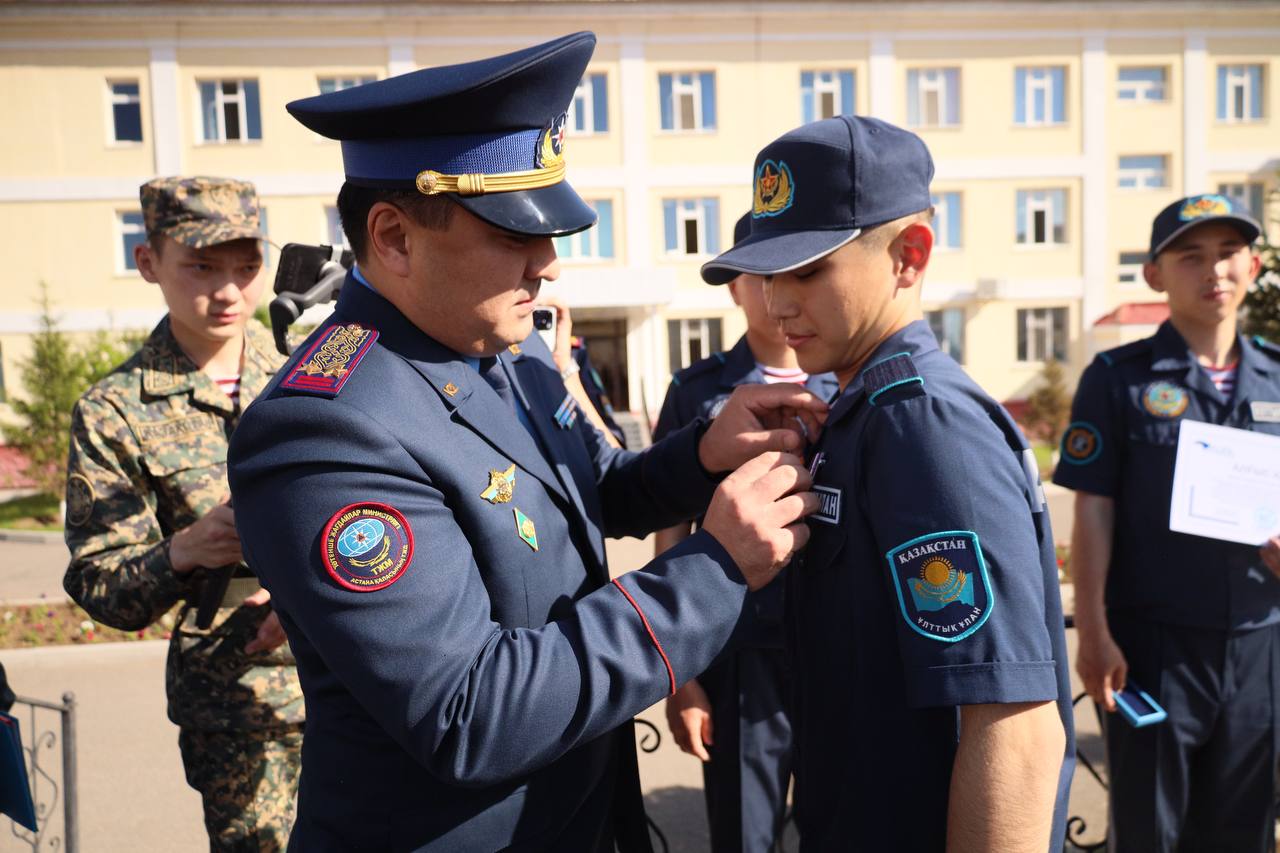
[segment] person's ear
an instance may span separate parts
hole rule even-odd
[[[907,226],[896,238],[895,269],[899,287],[919,287],[930,258],[934,240],[931,228],[926,224],[917,222]]]
[[[741,301],[738,292],[739,278],[736,277],[727,284],[730,294],[735,306],[741,306]]]
[[[399,208],[386,202],[377,202],[371,207],[366,221],[367,237],[367,253],[375,257],[378,263],[392,274],[405,279],[410,275],[409,221],[407,214]]]
[[[159,283],[159,277],[156,267],[158,263],[157,253],[147,240],[134,246],[133,257],[136,269],[145,281],[152,283]]]
[[[1162,278],[1162,274],[1159,265],[1155,262],[1150,261],[1143,264],[1142,270],[1143,276],[1150,289],[1158,293],[1164,293],[1165,289]]]

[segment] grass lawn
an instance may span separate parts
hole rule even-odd
[[[59,532],[63,529],[61,522],[59,508],[59,501],[54,495],[38,494],[13,499],[0,504],[0,527],[14,529]]]

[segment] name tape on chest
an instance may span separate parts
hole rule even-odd
[[[1255,401],[1250,403],[1252,419],[1256,422],[1265,423],[1280,423],[1280,402],[1260,401]]]
[[[838,525],[841,517],[842,489],[827,486],[813,485],[812,490],[820,498],[820,509],[808,517],[812,520],[831,525]]]
[[[292,371],[280,384],[280,388],[332,398],[336,397],[378,337],[378,332],[356,324],[334,325],[317,339],[297,363]]]
[[[976,532],[960,530],[936,532],[910,540],[886,553],[888,566],[904,620],[913,631],[927,638],[944,642],[958,642],[981,628],[989,617],[994,603],[985,564]]]

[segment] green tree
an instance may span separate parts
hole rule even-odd
[[[1262,264],[1261,273],[1246,297],[1244,305],[1243,328],[1246,334],[1262,336],[1274,342],[1280,342],[1280,248],[1265,237],[1266,231],[1260,249]],[[1268,200],[1273,203],[1263,206],[1269,208],[1280,198],[1280,190],[1272,190],[1268,195]]]
[[[1028,396],[1024,423],[1029,433],[1048,442],[1052,446],[1056,447],[1069,421],[1072,398],[1066,386],[1064,369],[1056,359],[1047,360],[1039,376],[1039,384]]]
[[[88,388],[129,355],[126,339],[100,332],[78,345],[59,329],[46,283],[42,283],[38,303],[41,309],[40,330],[32,339],[32,354],[19,362],[25,398],[11,398],[10,405],[21,423],[2,427],[6,442],[20,450],[28,461],[27,473],[40,491],[60,498],[65,484],[71,413],[75,403]]]

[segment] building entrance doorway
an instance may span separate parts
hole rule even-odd
[[[573,333],[585,341],[591,364],[597,372],[613,407],[618,411],[630,411],[628,381],[626,336],[627,324],[625,319],[588,319],[575,316],[573,320]]]

